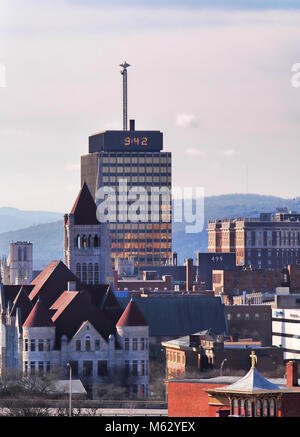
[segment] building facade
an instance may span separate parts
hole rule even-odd
[[[101,196],[99,189],[112,195],[107,205],[111,213],[108,218],[111,241],[113,268],[115,258],[127,259],[133,257],[136,265],[161,265],[166,264],[172,253],[172,232],[171,189],[172,183],[171,176],[171,153],[162,151],[163,147],[163,134],[158,131],[135,131],[134,120],[130,120],[130,130],[120,131],[105,131],[89,137],[89,154],[81,156],[81,183],[86,182],[97,204],[101,204]],[[129,214],[134,213],[134,218]]]
[[[68,363],[72,368],[72,376],[76,379],[80,379],[86,387],[95,388],[99,384],[114,384],[127,388],[129,397],[139,396],[148,397],[149,363],[149,327],[135,302],[131,300],[123,311],[108,286],[69,281],[76,278],[69,269],[61,263],[53,262],[42,271],[29,288],[1,285],[0,304],[1,315],[0,336],[1,345],[0,362],[0,371],[3,376],[14,370],[26,375],[42,375],[53,370],[59,372],[62,378],[68,376]]]
[[[236,265],[241,266],[252,266],[255,268],[281,268],[289,264],[298,264],[300,261],[300,214],[285,211],[272,214],[261,213],[259,218],[244,218],[228,219],[209,221],[208,226],[208,252],[232,252],[236,254]]]
[[[3,257],[1,259],[1,276],[3,284],[20,285],[25,285],[30,283],[32,279],[33,271],[33,248],[32,243],[28,242],[23,242],[20,241],[16,242],[10,243],[9,258]]]

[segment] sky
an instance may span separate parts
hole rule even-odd
[[[173,168],[173,185],[177,187],[203,187],[206,196],[234,193],[255,193],[291,198],[300,196],[299,168],[300,164],[300,88],[293,78],[300,62],[300,1],[223,0],[126,0],[0,0],[0,206],[9,206],[27,210],[41,210],[69,212],[80,188],[80,156],[88,153],[88,135],[107,129],[122,129],[122,80],[119,64],[126,60],[131,65],[128,71],[128,117],[136,120],[136,129],[162,131],[164,135],[164,150],[172,152]],[[5,71],[5,83],[1,82],[1,72]]]

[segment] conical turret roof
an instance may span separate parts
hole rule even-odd
[[[117,327],[126,326],[148,326],[148,324],[145,319],[137,304],[135,303],[132,298],[126,307],[122,315],[116,325]]]
[[[45,307],[41,301],[41,299],[38,299],[38,300],[29,314],[23,325],[23,327],[49,327],[54,326],[50,313],[47,307]]]

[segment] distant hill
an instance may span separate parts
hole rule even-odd
[[[44,223],[49,223],[57,221],[62,219],[63,214],[54,212],[38,211],[26,211],[15,208],[7,207],[0,207],[0,233],[17,230],[19,229]]]
[[[178,252],[179,262],[182,263],[187,257],[195,257],[196,251],[207,252],[207,234],[206,229],[207,221],[218,218],[237,217],[254,217],[258,216],[260,212],[275,212],[277,207],[286,207],[290,210],[295,211],[300,211],[300,197],[293,199],[285,199],[273,196],[267,196],[251,194],[229,194],[231,195],[213,196],[205,198],[204,203],[204,219],[205,225],[203,231],[195,234],[189,234],[185,233],[185,223],[173,223],[173,251]],[[4,254],[8,255],[10,242],[19,240],[24,241],[32,241],[34,248],[34,269],[41,269],[54,259],[63,259],[63,227],[62,214],[56,213],[37,211],[23,211],[11,208],[0,208],[0,230],[5,229],[5,233],[0,233],[0,255]],[[20,223],[20,228],[16,230],[14,227],[16,223]],[[8,216],[11,218],[11,224],[9,224]],[[44,222],[48,219],[48,223]],[[6,228],[12,227],[13,229]]]

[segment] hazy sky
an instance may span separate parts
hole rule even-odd
[[[80,156],[88,152],[88,135],[106,129],[122,129],[122,80],[119,64],[126,59],[131,65],[128,71],[129,118],[135,118],[137,129],[160,129],[164,134],[164,149],[173,153],[173,184],[178,187],[203,186],[206,195],[245,192],[290,197],[300,196],[300,89],[292,86],[292,65],[300,62],[300,1],[198,1],[194,0],[152,1],[20,0],[0,0],[0,63],[6,68],[6,87],[0,87],[0,206],[68,212],[80,188]]]

